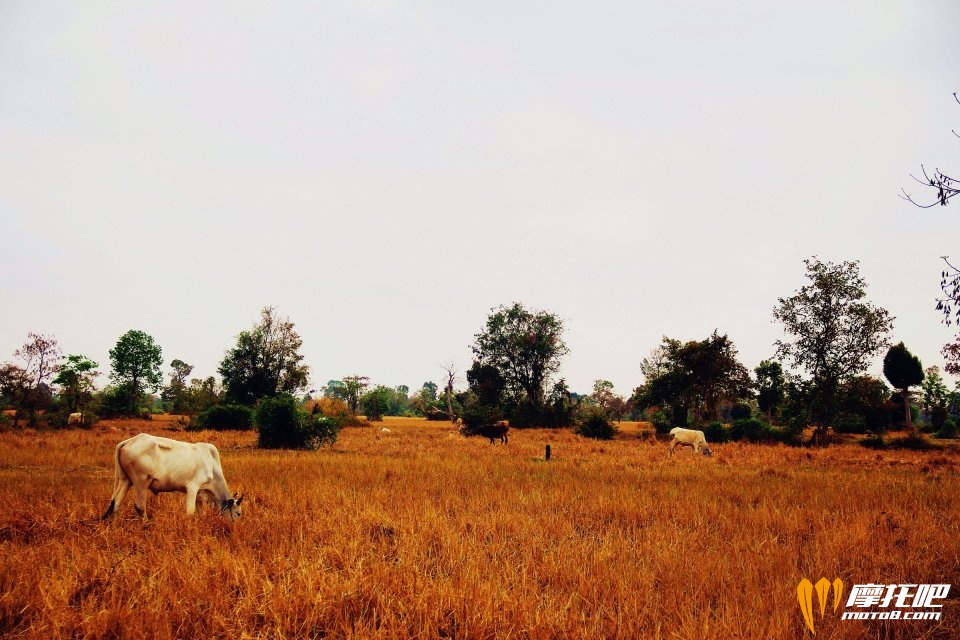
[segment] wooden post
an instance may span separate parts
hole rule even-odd
[[[548,462],[549,461],[551,456],[551,445],[547,443],[545,450],[545,458]]]

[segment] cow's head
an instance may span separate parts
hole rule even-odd
[[[704,447],[702,451],[703,455],[706,456],[710,457],[712,456],[712,452],[710,448],[708,447]]]
[[[220,514],[227,516],[232,520],[239,518],[242,515],[241,510],[241,504],[243,499],[242,495],[238,496],[234,495],[234,496],[222,502]]]

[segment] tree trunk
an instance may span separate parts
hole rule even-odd
[[[914,431],[912,419],[912,414],[910,404],[909,396],[909,392],[907,388],[901,390],[903,396],[905,411],[905,424],[909,430]]]

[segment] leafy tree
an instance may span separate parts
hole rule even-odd
[[[85,409],[92,397],[92,392],[94,388],[94,378],[100,374],[96,369],[100,365],[81,354],[69,354],[60,365],[56,377],[52,380],[53,384],[59,385],[62,390],[61,396],[66,400],[69,412],[85,413]]]
[[[346,385],[340,380],[329,380],[326,386],[323,387],[323,395],[327,398],[333,398],[346,401]]]
[[[668,355],[668,371],[653,380],[648,385],[646,401],[655,405],[665,404],[670,406],[674,413],[674,424],[685,426],[687,410],[692,409],[698,421],[717,419],[721,402],[750,398],[752,383],[747,370],[737,359],[737,351],[733,343],[725,334],[721,336],[716,330],[705,340],[684,343],[665,337],[663,343]]]
[[[762,361],[754,370],[756,377],[757,398],[759,409],[767,414],[768,422],[772,422],[775,409],[783,402],[785,395],[785,380],[782,366],[779,362],[767,359]]]
[[[389,411],[391,398],[393,394],[391,389],[383,385],[379,385],[362,396],[361,402],[367,419],[374,422],[383,420],[383,416]]]
[[[14,426],[17,426],[22,413],[26,413],[30,426],[36,425],[37,419],[37,410],[47,407],[50,403],[52,395],[47,383],[57,370],[61,352],[55,338],[29,332],[27,342],[14,352],[14,357],[19,359],[20,365],[9,363],[5,364],[0,372],[0,386],[17,411],[14,418]]]
[[[115,384],[129,388],[129,415],[135,415],[140,398],[146,390],[156,390],[162,385],[162,373],[160,369],[162,362],[162,351],[151,336],[139,330],[131,330],[120,337],[114,348],[109,351],[112,370],[110,377]]]
[[[941,429],[947,417],[947,413],[951,398],[951,394],[943,379],[937,366],[931,366],[925,370],[923,380],[921,384],[923,408],[934,429]]]
[[[430,401],[437,400],[438,387],[435,382],[428,381],[424,382],[421,388],[421,394],[425,394],[425,397]]]
[[[883,433],[890,427],[893,404],[890,400],[890,390],[883,381],[868,375],[856,375],[848,378],[840,386],[839,414],[836,420],[836,428],[840,431],[850,433],[862,433],[868,431]]]
[[[227,352],[218,370],[222,377],[227,401],[234,403],[252,405],[262,398],[286,394],[295,395],[307,387],[309,367],[302,363],[303,357],[299,352],[303,342],[289,318],[279,318],[274,307],[264,307],[261,312],[261,319],[250,331],[242,331],[237,337],[236,345]]]
[[[908,429],[913,429],[912,415],[910,408],[910,395],[909,388],[920,384],[924,378],[924,372],[919,359],[908,351],[903,342],[891,347],[883,359],[883,373],[892,386],[901,391],[905,412],[905,423]]]
[[[506,386],[506,382],[498,368],[492,365],[485,365],[478,361],[475,361],[466,375],[470,390],[474,393],[479,403],[491,407],[496,407],[501,404],[502,396]]]
[[[170,384],[162,390],[161,397],[167,403],[169,412],[176,414],[189,414],[191,406],[190,390],[187,383],[187,379],[194,367],[178,359],[174,359],[171,363]]]
[[[369,380],[368,376],[353,375],[342,378],[344,398],[347,403],[351,413],[356,414],[358,410],[360,399],[364,391],[369,385]]]
[[[892,318],[888,312],[865,301],[866,284],[859,272],[859,263],[855,261],[836,264],[812,258],[805,261],[807,276],[810,282],[789,298],[780,298],[773,311],[774,319],[782,323],[787,339],[776,341],[778,359],[807,372],[810,377],[807,383],[794,387],[804,393],[794,395],[794,400],[803,397],[808,404],[809,419],[815,427],[814,442],[824,442],[827,428],[833,423],[838,411],[840,384],[867,369],[872,358],[883,348],[889,345],[888,334],[892,326]]]
[[[484,331],[475,335],[475,341],[471,348],[477,361],[497,368],[505,382],[507,392],[526,405],[529,415],[536,415],[543,408],[547,382],[559,369],[561,358],[569,352],[563,340],[563,323],[556,314],[540,310],[528,310],[522,304],[514,303],[511,307],[502,306],[495,308],[487,319]]]

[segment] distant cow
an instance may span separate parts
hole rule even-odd
[[[77,425],[83,425],[83,414],[78,412],[68,414],[68,420],[67,422],[68,426]]]
[[[198,499],[204,499],[218,506],[221,514],[228,515],[231,520],[240,516],[242,499],[231,494],[223,475],[218,451],[214,445],[207,443],[188,443],[142,433],[118,444],[115,450],[115,487],[110,504],[102,518],[108,519],[120,504],[131,487],[135,490],[135,507],[138,514],[146,518],[145,510],[148,490],[154,494],[177,491],[186,494],[186,513],[191,516],[195,511]]]
[[[686,429],[677,427],[672,429],[669,434],[673,436],[669,448],[669,455],[672,456],[674,449],[677,445],[692,446],[694,454],[698,453],[702,446],[704,455],[711,456],[712,452],[706,442],[704,433],[703,431]]]
[[[493,425],[483,426],[475,429],[473,433],[489,438],[491,444],[495,444],[495,439],[499,438],[502,444],[506,445],[508,441],[509,422],[505,420],[500,420]]]

